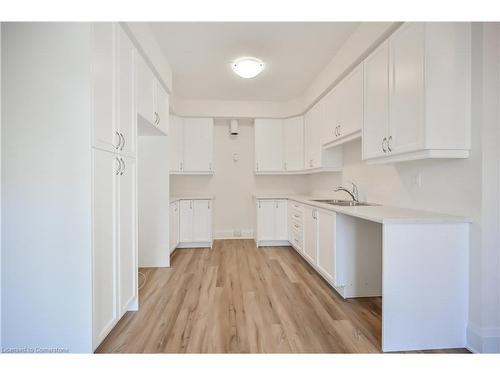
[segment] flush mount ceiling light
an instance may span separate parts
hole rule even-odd
[[[252,78],[256,76],[261,73],[264,68],[264,64],[261,60],[254,57],[242,57],[235,60],[232,64],[232,68],[234,72],[238,75],[243,78]]]

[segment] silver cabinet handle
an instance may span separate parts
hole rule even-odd
[[[212,168],[212,162],[209,162],[209,169],[211,172]]]
[[[161,118],[159,114],[157,114],[158,118],[158,126],[160,124],[161,120]]]
[[[117,131],[115,131],[115,133],[118,137],[118,144],[113,147],[118,150],[119,149],[121,145],[122,139],[119,132]]]
[[[181,160],[180,165],[180,169],[182,172],[183,168],[183,163]]]
[[[122,143],[120,150],[124,150],[123,149],[125,146],[126,142],[125,141],[125,137],[124,139],[123,133],[120,133],[121,138],[123,142]]]
[[[211,207],[210,202],[211,201],[206,202],[208,203],[208,209],[210,209],[210,205]]]
[[[190,209],[194,208],[193,207],[193,202],[191,199],[190,204]]]
[[[260,163],[256,162],[256,169],[258,172],[259,168],[259,164]]]
[[[336,126],[335,129],[335,135],[337,138],[338,134],[338,126]]]
[[[339,125],[338,128],[338,136],[341,136],[341,125]]]
[[[124,158],[120,158],[120,161],[123,166],[122,170],[120,171],[120,175],[124,175],[123,174],[125,170],[125,163],[123,159]]]
[[[120,172],[122,168],[122,165],[118,157],[115,158],[115,159],[118,164],[118,167],[116,171],[115,170],[115,175],[118,175]]]
[[[262,202],[258,201],[258,207],[261,208],[261,203]]]
[[[382,151],[385,153],[387,153],[387,148],[386,150],[385,146],[387,142],[387,138],[385,136],[382,141]]]
[[[388,140],[387,141],[387,146],[388,152],[392,152],[392,149],[390,144],[392,140],[392,136],[389,136]]]

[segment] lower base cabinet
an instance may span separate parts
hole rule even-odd
[[[179,242],[179,202],[171,202],[169,209],[169,242],[170,252],[172,252],[177,246]]]
[[[287,208],[287,199],[258,199],[256,203],[257,231],[255,239],[258,246],[288,245],[288,231]]]
[[[213,240],[212,219],[212,200],[200,199],[202,200],[195,199],[191,200],[179,200],[179,240],[178,247],[182,248],[203,247],[212,247]]]
[[[126,311],[136,309],[138,292],[137,277],[137,255],[136,168],[135,159],[118,155],[110,152],[94,149],[93,154],[93,301],[93,345],[94,349],[98,346]]]

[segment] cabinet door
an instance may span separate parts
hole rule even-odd
[[[280,171],[284,169],[283,136],[283,121],[276,119],[256,119],[254,124],[255,138],[255,153],[256,171]]]
[[[328,93],[323,100],[325,104],[325,117],[323,129],[323,139],[322,143],[324,144],[329,143],[333,141],[338,138],[338,131],[340,118],[339,113],[339,96],[337,91],[338,90],[334,89]]]
[[[363,159],[367,159],[379,157],[385,155],[384,149],[387,147],[382,141],[389,136],[389,47],[388,42],[385,42],[364,61],[364,117],[362,141],[363,155]]]
[[[123,153],[131,156],[135,156],[136,150],[137,119],[135,101],[135,71],[134,67],[135,49],[132,43],[122,28],[118,26],[117,29],[117,118],[117,126],[118,130],[123,136],[121,148]]]
[[[313,132],[312,127],[313,117],[312,108],[305,114],[304,119],[304,165],[305,169],[313,168]]]
[[[317,210],[309,206],[305,206],[304,209],[304,254],[308,259],[308,260],[314,264],[316,264],[317,252],[317,238],[318,228],[316,216]]]
[[[136,159],[128,157],[122,157],[123,168],[119,178],[119,222],[118,226],[119,232],[119,267],[120,305],[120,317],[126,312],[133,299],[137,297],[137,279],[138,275],[137,256],[137,227],[136,178]]]
[[[114,54],[115,46],[115,28],[112,23],[104,22],[92,23],[93,33],[94,58],[93,67],[93,92],[92,96],[93,128],[93,145],[98,148],[110,151],[115,150],[119,143],[119,137],[116,133],[116,126],[113,113],[114,112],[115,74]]]
[[[333,282],[334,281],[335,267],[335,239],[336,229],[335,222],[336,216],[334,212],[318,210],[317,218],[318,226],[318,255],[317,264],[319,268],[328,279]]]
[[[169,130],[169,97],[167,93],[158,81],[156,81],[156,95],[155,99],[156,109],[158,119],[158,123],[157,125],[164,134],[168,134]]]
[[[208,172],[213,171],[213,119],[209,118],[184,118],[184,153],[183,171]]]
[[[361,130],[363,119],[363,68],[360,64],[342,83],[340,89],[340,118],[338,132],[339,138],[350,135]]]
[[[136,53],[137,84],[137,112],[140,116],[151,124],[155,124],[155,99],[156,79],[153,74],[153,73],[141,55]]]
[[[284,169],[289,171],[300,170],[304,169],[304,121],[302,116],[291,118],[283,121],[284,155],[285,153]]]
[[[170,249],[172,250],[177,246],[178,242],[179,232],[178,234],[179,226],[179,215],[178,202],[173,202],[175,203],[170,204],[169,227],[170,229],[169,234],[170,242],[169,240],[170,245]]]
[[[392,154],[414,151],[423,147],[424,115],[424,44],[425,32],[423,23],[405,23],[393,36],[390,40],[390,65],[391,71],[390,78],[390,131],[388,148]]]
[[[181,200],[179,203],[180,210],[179,217],[180,222],[179,223],[179,237],[180,242],[193,242],[193,200]]]
[[[275,200],[275,232],[274,239],[277,240],[284,241],[288,240],[288,236],[287,213],[287,200]]]
[[[169,149],[170,156],[169,165],[170,171],[182,171],[183,165],[183,142],[184,137],[183,124],[183,119],[177,116],[171,115],[169,122]]]
[[[117,298],[117,277],[116,273],[117,267],[116,219],[117,215],[116,209],[117,205],[117,183],[118,177],[116,173],[119,167],[118,158],[114,154],[99,150],[93,150],[93,257],[93,315],[94,347],[100,344],[118,319]]]
[[[311,109],[312,113],[312,117],[310,129],[311,133],[311,140],[310,138],[311,146],[311,158],[312,162],[310,164],[312,168],[317,168],[322,166],[322,143],[323,129],[325,125],[325,111],[326,107],[324,101],[320,101]]]
[[[212,238],[212,214],[211,216],[212,205],[210,200],[193,200],[193,242],[211,242]]]
[[[258,241],[270,241],[275,239],[275,200],[258,200],[257,205],[257,221],[258,227],[257,229]]]

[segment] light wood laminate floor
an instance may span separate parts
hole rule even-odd
[[[257,249],[252,240],[220,240],[214,242],[214,249],[179,249],[173,255],[171,268],[141,268],[147,280],[140,291],[140,311],[126,313],[100,346],[96,352],[147,353],[375,353],[380,352],[381,321],[381,298],[366,298],[343,300],[291,247],[265,247]],[[466,352],[463,348],[439,352]]]

